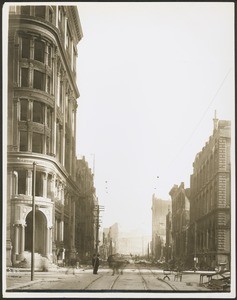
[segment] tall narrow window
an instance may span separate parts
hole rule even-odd
[[[63,106],[62,108],[63,104],[63,81],[60,81],[60,107],[62,112],[63,108]]]
[[[29,85],[29,72],[28,68],[21,68],[21,87],[28,87]]]
[[[44,62],[44,57],[45,45],[42,41],[36,40],[35,39],[34,46],[34,59],[41,62]]]
[[[23,121],[27,121],[28,107],[28,100],[25,99],[21,99],[20,102],[20,120]]]
[[[21,14],[24,15],[30,15],[30,6],[21,6]]]
[[[38,17],[45,18],[45,8],[47,7],[43,6],[35,6],[35,16]]]
[[[45,91],[44,90],[45,83],[44,82],[45,74],[39,71],[35,70],[34,71],[34,77],[33,84],[33,88],[41,90]]]
[[[53,18],[53,12],[49,7],[49,22],[51,22],[52,24]]]
[[[38,153],[42,153],[43,151],[43,135],[39,133],[33,132],[32,143],[32,152]]]
[[[46,138],[46,154],[49,155],[50,153],[50,139],[48,135]]]
[[[52,191],[51,187],[52,175],[50,174],[48,174],[47,183],[47,198],[51,198],[52,196]]]
[[[35,193],[36,196],[41,196],[42,198],[43,194],[43,174],[42,172],[38,172],[37,170],[36,174],[36,178]]]
[[[22,58],[30,58],[30,39],[25,37],[22,37]]]
[[[47,75],[46,91],[46,92],[50,94],[51,88],[51,79],[49,75]]]
[[[51,129],[52,125],[52,109],[49,107],[47,107],[47,119],[46,123],[49,128]]]
[[[49,45],[48,48],[48,66],[52,67],[51,66],[52,54],[52,52],[51,48]]]
[[[20,151],[27,151],[28,149],[28,145],[27,147],[28,142],[27,135],[27,131],[20,131]]]
[[[18,173],[18,194],[24,194],[25,196],[26,192],[26,170],[19,170]]]
[[[45,105],[40,102],[34,101],[33,104],[33,122],[42,123],[43,123],[44,106]]]

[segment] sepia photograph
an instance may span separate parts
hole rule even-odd
[[[83,2],[5,2],[2,7],[2,223],[2,298],[154,298],[236,298],[235,199],[235,7],[234,2]]]

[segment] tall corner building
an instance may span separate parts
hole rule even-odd
[[[7,217],[6,252],[7,266],[16,264],[27,257],[32,248],[32,205],[33,193],[35,189],[35,229],[35,252],[53,262],[57,260],[75,257],[75,203],[78,198],[78,189],[75,182],[76,178],[76,142],[76,120],[77,100],[79,93],[76,83],[77,44],[82,37],[82,32],[77,6],[29,6],[13,5],[9,7],[8,66],[8,113],[7,120],[8,124],[7,141],[8,164],[7,177]],[[36,174],[32,173],[34,163],[36,166]],[[35,188],[34,188],[31,181],[35,181]]]
[[[169,200],[164,200],[157,198],[153,193],[152,200],[152,234],[151,253],[153,258],[157,260],[164,259],[165,253],[164,254],[164,249],[166,241],[166,215],[168,214],[169,210],[171,207],[171,201]]]
[[[230,156],[231,140],[231,122],[224,120],[218,120],[215,116],[213,133],[200,152],[197,154],[193,164],[193,172],[190,183],[191,192],[190,201],[190,226],[189,249],[189,253],[202,269],[209,267],[213,268],[220,264],[225,264],[228,269],[231,265],[231,216],[231,160]]]

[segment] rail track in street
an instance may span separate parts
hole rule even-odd
[[[151,285],[151,279],[149,276],[149,280],[146,279],[143,273],[144,269],[149,271],[152,276],[158,281],[159,281],[163,284],[163,288],[166,284],[168,290],[178,290],[168,282],[158,277],[157,278],[157,273],[156,273],[150,268],[146,266],[144,266],[132,265],[131,269],[131,264],[129,269],[128,267],[124,268],[125,272],[125,278],[127,273],[128,275],[130,270],[132,274],[133,273],[137,272],[137,275],[141,277],[140,284],[142,284],[143,288],[143,290],[148,291],[155,291],[155,289],[150,288],[149,285]],[[116,289],[116,285],[118,288],[120,283],[121,286],[121,281],[124,280],[124,273],[120,271],[120,273],[115,275],[115,276],[111,282],[107,281],[109,287],[105,289],[110,291],[115,290],[120,290],[118,289],[120,288]],[[103,281],[105,276],[111,273],[110,271],[107,272],[102,274],[97,277],[82,289],[85,290],[92,290],[96,285],[100,284],[99,280]],[[126,279],[127,283],[129,280],[133,281],[130,279]],[[158,288],[157,291],[159,290]]]
[[[144,269],[144,268],[150,271],[151,273],[155,278],[163,283],[164,283],[169,286],[172,290],[179,290],[170,284],[170,283],[163,279],[158,277],[157,279],[157,274],[150,268],[146,266],[142,269]],[[141,267],[138,267],[139,273],[143,280],[144,284],[145,290],[151,290],[148,288],[148,284],[146,280],[142,274],[140,268]]]

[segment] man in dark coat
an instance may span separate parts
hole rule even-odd
[[[94,254],[92,259],[93,273],[94,274],[98,274],[97,271],[98,271],[99,263],[99,254]]]

